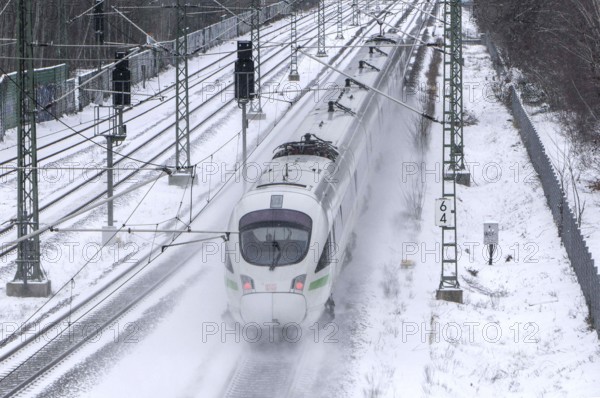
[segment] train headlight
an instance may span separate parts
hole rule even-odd
[[[303,274],[294,278],[292,281],[291,289],[293,292],[300,293],[303,291],[305,283],[306,275],[307,274]]]
[[[253,279],[245,275],[241,275],[241,280],[243,293],[245,294],[253,292],[255,288]]]

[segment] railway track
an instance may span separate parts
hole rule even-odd
[[[289,342],[279,342],[268,344],[262,344],[247,350],[230,376],[223,394],[224,398],[280,398],[285,397],[292,398],[315,395],[314,389],[319,387],[314,385],[319,369],[320,361],[315,359],[318,355],[310,341],[303,341],[299,344],[289,344]],[[428,18],[424,18],[421,24],[411,30],[411,34],[418,34],[422,31]],[[411,15],[412,11],[408,11],[394,24],[397,28]],[[416,12],[408,26],[414,24],[417,16]],[[415,45],[410,50],[409,62],[414,52]],[[387,11],[392,6],[388,6],[383,12]]]
[[[109,331],[114,323],[155,290],[182,268],[171,266],[157,266],[144,273],[140,273],[145,267],[131,271],[121,277],[115,287],[75,309],[69,316],[68,327],[63,327],[64,318],[60,319],[57,325],[44,331],[44,336],[56,336],[51,338],[46,337],[40,338],[48,342],[44,344],[38,344],[32,349],[25,344],[2,358],[4,373],[0,375],[0,397],[11,397],[57,365],[89,341],[93,341],[98,335]],[[186,256],[179,257],[178,262],[183,265],[196,252],[189,250]],[[126,285],[126,289],[119,289]]]
[[[190,90],[198,86],[218,74],[222,77],[227,75],[221,66],[221,62],[229,62],[228,66],[232,66],[235,59],[234,55],[238,52],[234,50],[224,55],[216,60],[192,73],[189,77],[192,80],[215,67],[219,66],[217,69],[202,77],[200,81],[195,81],[190,86]],[[61,137],[58,139],[38,147],[38,152],[56,145],[74,137],[81,136],[85,133],[90,131],[107,121],[99,121],[80,130],[75,130],[71,133]],[[174,83],[154,94],[152,98],[147,98],[134,107],[124,109],[124,115],[137,111],[138,107],[156,98],[162,97],[167,93],[176,89]],[[91,137],[86,138],[45,156],[39,157],[38,162],[43,162],[68,151],[73,148],[90,142]],[[15,173],[15,169],[5,166],[16,165],[17,157],[13,157],[6,160],[0,161],[0,171],[3,165],[10,170],[0,173],[0,178],[4,178],[11,174]],[[146,115],[176,98],[171,96],[157,105],[138,114],[125,121],[126,123]],[[278,37],[280,31],[285,29],[288,25],[283,25],[264,34],[263,39],[271,37]],[[304,25],[308,24],[312,13],[310,13],[299,18],[300,28]],[[329,18],[336,10],[328,10]],[[107,133],[109,129],[99,132],[102,134]],[[330,3],[327,7],[332,8],[334,3]]]
[[[156,253],[151,252],[108,284],[112,288],[101,291],[72,308],[71,314],[65,314],[52,323],[35,334],[31,334],[5,354],[0,359],[4,373],[0,374],[0,396],[7,397],[14,395],[52,369],[80,348],[96,335],[94,331],[105,330],[174,274],[179,268],[172,265],[153,268],[134,279],[147,267],[143,264]],[[177,264],[183,264],[193,253],[177,257]],[[41,335],[56,336],[47,341],[39,342]],[[171,236],[162,243],[172,242]],[[315,81],[327,70],[323,69]],[[69,327],[60,328],[68,321]],[[194,215],[194,219],[201,213],[202,209]],[[276,67],[287,61],[287,59],[278,63]],[[126,289],[120,289],[126,285]]]
[[[39,207],[39,212],[44,212],[51,207],[78,192],[92,182],[96,181],[106,172],[100,171],[71,187],[67,190]],[[114,162],[115,168],[135,156],[145,148],[172,130],[176,123],[172,122],[120,157]],[[115,188],[128,181],[139,173],[139,169],[151,164],[157,164],[163,155],[168,154],[175,145],[172,141],[149,158],[144,156],[146,160],[132,171],[124,175],[115,185]],[[190,134],[195,132],[212,120],[233,103],[233,99],[229,99],[217,109],[207,115],[197,124],[190,129]],[[225,92],[232,89],[233,83],[224,86],[211,97],[190,110],[191,115],[203,109],[209,104],[219,100]],[[106,190],[103,189],[89,197],[78,201],[79,205],[70,210],[65,216],[68,216],[80,210],[106,195]],[[276,65],[264,73],[263,79],[277,74],[288,61],[287,57],[283,57]],[[262,63],[267,64],[282,53],[289,51],[286,46],[271,53]],[[0,229],[0,237],[17,228],[14,223]],[[0,258],[15,250],[17,246],[13,245],[6,248],[0,252]],[[202,81],[194,84],[198,85],[205,82],[223,70],[218,70],[205,77]],[[301,39],[311,34],[310,30],[299,35],[297,39]],[[141,117],[157,108],[152,108],[135,117]],[[328,15],[331,20],[334,11]],[[305,18],[311,18],[309,13]],[[198,140],[201,136],[192,139]],[[79,143],[87,142],[87,139]],[[317,39],[312,37],[311,41]]]
[[[147,266],[155,263],[147,261],[156,251],[150,253],[113,280],[110,284],[111,288],[87,299],[71,310],[69,327],[59,329],[66,319],[67,313],[53,324],[40,332],[56,336],[40,343],[39,335],[33,335],[0,358],[4,373],[0,374],[0,396],[5,397],[13,396],[51,370],[96,336],[94,331],[107,329],[180,269],[176,264],[182,265],[196,252],[180,250],[175,264],[171,263],[166,266]],[[303,361],[291,360],[291,356],[283,357],[275,354],[264,357],[257,361],[245,356],[232,375],[225,396],[232,397],[242,396],[247,397],[258,396],[266,398],[265,391],[273,391],[275,397],[290,396],[298,365]],[[332,64],[343,55],[346,49],[344,48],[331,60]],[[248,382],[252,386],[259,386],[255,390],[258,395],[254,395],[248,389]],[[347,43],[351,44],[363,36],[358,34]],[[260,386],[269,382],[268,388],[261,390]],[[373,21],[369,28],[358,31],[373,29],[376,25]],[[193,218],[196,219],[203,209],[197,211]],[[323,69],[317,79],[328,71]],[[272,71],[282,64],[278,63]],[[172,241],[170,236],[166,241]]]

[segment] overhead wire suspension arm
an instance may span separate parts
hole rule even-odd
[[[375,88],[364,83],[358,81],[351,76],[347,73],[335,67],[299,48],[298,51],[299,51],[306,56],[337,72],[342,75],[347,77],[358,84],[375,92],[404,107],[432,121],[438,123],[442,123],[434,117],[423,112],[379,90]]]

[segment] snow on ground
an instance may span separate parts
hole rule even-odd
[[[231,345],[231,341],[223,341],[223,330],[217,336],[208,336],[208,341],[203,342],[203,328],[215,324],[222,328],[220,314],[225,308],[221,278],[222,278],[221,264],[195,258],[189,261],[206,270],[203,277],[189,289],[177,306],[150,336],[130,348],[130,352],[100,379],[92,377],[88,382],[93,386],[82,389],[92,396],[123,396],[135,392],[142,395],[163,395],[174,390],[185,396],[206,396],[218,396],[220,382],[224,383],[239,354],[240,344]],[[332,330],[331,340],[337,344],[327,344],[328,330],[323,330],[315,346],[305,347],[313,353],[307,358],[323,358],[315,362],[329,365],[328,373],[340,371],[347,375],[348,368],[340,365],[346,349],[354,344],[349,333],[353,333],[356,318],[352,306],[358,307],[358,302],[363,296],[347,295],[342,281],[338,311],[341,326],[339,331]],[[276,128],[264,143],[266,148],[273,148],[275,143],[284,140],[283,133],[288,136],[294,132],[290,126],[296,125],[303,119],[303,110],[313,108],[312,98],[307,98],[296,106],[295,112]],[[228,187],[221,195],[219,202],[211,202],[209,214],[214,221],[226,218],[227,206],[239,193],[232,196]],[[270,159],[270,151],[257,151],[252,160],[258,162]],[[301,63],[302,78],[307,80],[318,70],[307,71]],[[170,381],[165,383],[165,376],[180,366],[186,369],[166,378]],[[143,376],[145,381],[142,386],[134,382]],[[176,339],[172,338],[173,332],[181,330]],[[310,382],[316,375],[305,375]],[[409,147],[403,144],[406,148],[402,153],[410,153]],[[319,387],[322,380],[318,378],[315,389]],[[236,355],[220,355],[225,351]],[[303,386],[308,390],[314,392],[310,386]],[[240,184],[233,184],[237,191]],[[200,225],[212,225],[201,221]],[[383,184],[385,179],[376,178]],[[314,372],[318,371],[319,367],[314,367]]]
[[[464,82],[472,88],[464,107],[480,120],[476,125],[465,128],[466,159],[472,166],[473,186],[458,188],[458,231],[460,244],[459,278],[464,294],[464,304],[435,301],[435,292],[439,283],[439,257],[440,231],[434,224],[434,199],[441,196],[440,174],[441,127],[434,125],[431,146],[424,164],[397,154],[404,153],[401,139],[381,153],[382,167],[373,180],[373,192],[357,233],[357,244],[338,289],[344,292],[340,307],[352,312],[353,326],[343,359],[350,363],[342,378],[342,384],[331,388],[334,396],[370,397],[427,396],[600,396],[600,347],[597,335],[586,322],[587,310],[581,291],[559,239],[542,191],[509,113],[503,104],[490,97],[489,84],[495,75],[488,55],[482,45],[465,46]],[[403,199],[416,178],[424,183],[426,191],[420,234],[413,229]],[[494,265],[489,266],[482,242],[484,221],[500,222],[500,247],[494,258]],[[403,257],[415,261],[414,268],[400,266]],[[441,117],[441,104],[438,100],[436,116]],[[415,161],[419,171],[415,177]]]
[[[581,210],[581,231],[584,238],[596,263],[600,260],[600,232],[597,227],[600,222],[600,202],[599,185],[600,162],[596,143],[592,142],[574,144],[569,138],[560,120],[560,115],[556,112],[549,111],[542,105],[524,105],[538,133],[559,178],[564,184],[564,190],[572,210],[576,216]]]
[[[459,241],[463,245],[459,271],[465,296],[465,305],[437,302],[433,305],[431,318],[437,332],[430,344],[431,363],[425,369],[427,381],[425,391],[434,395],[449,394],[458,396],[491,395],[501,391],[507,395],[596,395],[600,393],[600,351],[596,332],[589,329],[587,308],[577,281],[558,236],[539,181],[535,175],[530,175],[531,167],[525,150],[513,125],[511,116],[501,103],[486,100],[480,90],[466,105],[480,122],[465,129],[465,157],[476,166],[472,170],[474,184],[471,188],[459,187],[458,196]],[[464,81],[485,83],[484,78],[491,79],[493,72],[489,58],[483,46],[465,46]],[[500,225],[500,244],[493,266],[486,265],[482,242],[483,222],[495,219]],[[437,232],[425,218],[423,237],[426,243]]]
[[[42,261],[57,296],[45,307],[46,311],[57,303],[81,300],[100,287],[107,277],[142,258],[159,242],[169,237],[164,234],[123,234],[118,236],[115,242],[102,247],[99,233],[69,233],[42,235]],[[214,169],[198,167],[199,184],[194,189],[194,208],[210,199],[230,175],[241,154],[241,119],[236,104],[231,104],[227,111],[191,134],[192,164],[206,160],[201,166],[207,165]],[[169,186],[166,177],[156,183],[115,200],[115,225],[127,224],[134,228],[181,228],[189,219],[190,190]],[[105,157],[104,141],[100,140],[98,146],[90,143],[68,150],[57,159],[50,160],[55,165],[73,169],[65,171],[42,171],[40,181],[40,204],[95,173],[94,167],[103,167]],[[166,126],[174,115],[174,101],[165,100],[162,106],[153,111],[150,115],[140,116],[141,112],[156,104],[156,101],[145,104],[126,114],[125,121],[128,126],[128,138],[116,151],[123,153]],[[23,299],[4,296],[5,283],[0,285],[0,338],[4,338],[45,303],[46,299]],[[263,105],[267,114],[267,120],[250,122],[248,133],[249,151],[253,150],[290,108],[289,104],[278,101],[279,95],[273,94],[273,100],[264,100]],[[203,103],[220,87],[232,80],[230,61],[219,61],[206,72],[221,71],[219,74],[191,89],[190,104]],[[78,114],[67,116],[60,121],[41,123],[38,129],[41,146],[56,139],[56,134],[66,134],[65,123],[71,127],[90,123],[94,118],[93,105]],[[157,140],[125,161],[116,173],[115,182],[126,172],[139,168],[140,160],[146,160],[160,149],[172,143],[174,132],[172,128]],[[0,209],[7,217],[16,212],[15,177],[4,177],[0,189]],[[86,214],[76,218],[60,227],[99,228],[106,223],[106,207],[102,206]],[[190,62],[190,74],[214,62],[225,53],[236,49],[234,40],[212,49]],[[146,90],[135,87],[138,93],[153,94],[174,83],[174,69],[170,68],[158,77],[147,81]],[[302,67],[300,88],[311,81],[324,68],[315,61],[299,56],[299,63]],[[40,216],[41,225],[54,221],[66,213],[73,206],[67,201],[62,201]],[[218,96],[201,111],[190,115],[192,126],[222,105],[223,100],[232,98],[229,94]],[[283,64],[279,73],[267,75],[263,72],[263,78],[273,87],[279,84],[281,90],[298,87],[286,85],[288,69]],[[5,282],[13,279],[15,271],[14,253],[0,260],[0,274]],[[267,59],[272,53],[284,49],[275,61],[289,59],[289,51],[284,47],[270,47],[262,54],[266,69],[276,63]],[[105,188],[106,180],[102,176],[79,194],[78,198],[89,197]],[[156,171],[145,171],[115,190],[115,194],[149,177],[156,175]],[[312,23],[313,17],[310,13],[305,20],[298,23],[298,35],[317,29]],[[7,140],[0,151],[0,159],[9,159],[15,152],[14,142]],[[81,135],[75,135],[70,139],[53,146],[43,154],[64,148],[82,140]],[[283,19],[263,30],[263,38],[267,37],[268,32],[282,27],[285,33],[287,20]],[[172,166],[174,150],[154,162]],[[300,39],[303,43],[314,44],[316,34],[311,33]],[[8,243],[16,233],[3,236],[2,243]],[[299,94],[291,92],[285,99],[293,99]],[[79,270],[73,285],[69,282]],[[169,90],[170,99],[174,94],[174,90]]]
[[[466,158],[473,167],[473,187],[458,187],[458,232],[461,245],[459,273],[464,295],[464,305],[434,300],[439,281],[439,229],[433,225],[433,202],[441,194],[440,179],[441,127],[434,124],[429,150],[422,159],[406,133],[412,117],[403,113],[397,131],[390,131],[377,159],[370,190],[349,261],[336,288],[336,329],[331,344],[320,344],[309,396],[362,397],[510,395],[515,396],[600,396],[600,347],[596,333],[588,329],[586,307],[579,287],[559,240],[539,182],[532,171],[525,151],[505,106],[488,98],[486,89],[494,74],[484,46],[465,46],[464,80],[474,87],[464,105],[479,121],[465,130]],[[222,342],[222,336],[202,342],[202,329],[209,322],[219,323],[224,304],[220,264],[200,260],[199,271],[204,273],[187,290],[154,332],[136,344],[99,380],[91,377],[83,390],[92,396],[216,396],[241,352],[241,346]],[[482,247],[483,222],[492,219],[500,223],[500,250],[490,267]],[[422,184],[425,190],[423,214],[416,223],[411,218],[412,192]],[[317,64],[301,64],[301,73],[317,74]],[[290,131],[295,122],[287,121],[273,131]],[[403,257],[415,261],[414,267],[401,267]],[[213,223],[227,215],[220,212],[211,213]],[[436,103],[437,118],[441,118],[441,102]],[[258,151],[254,160],[269,159]],[[297,107],[292,118],[302,118]],[[267,136],[265,146],[271,145],[272,136]]]

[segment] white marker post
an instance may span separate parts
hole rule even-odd
[[[489,260],[488,264],[492,266],[495,245],[498,245],[499,237],[499,226],[497,222],[485,222],[484,225],[484,245],[488,245],[489,249]]]

